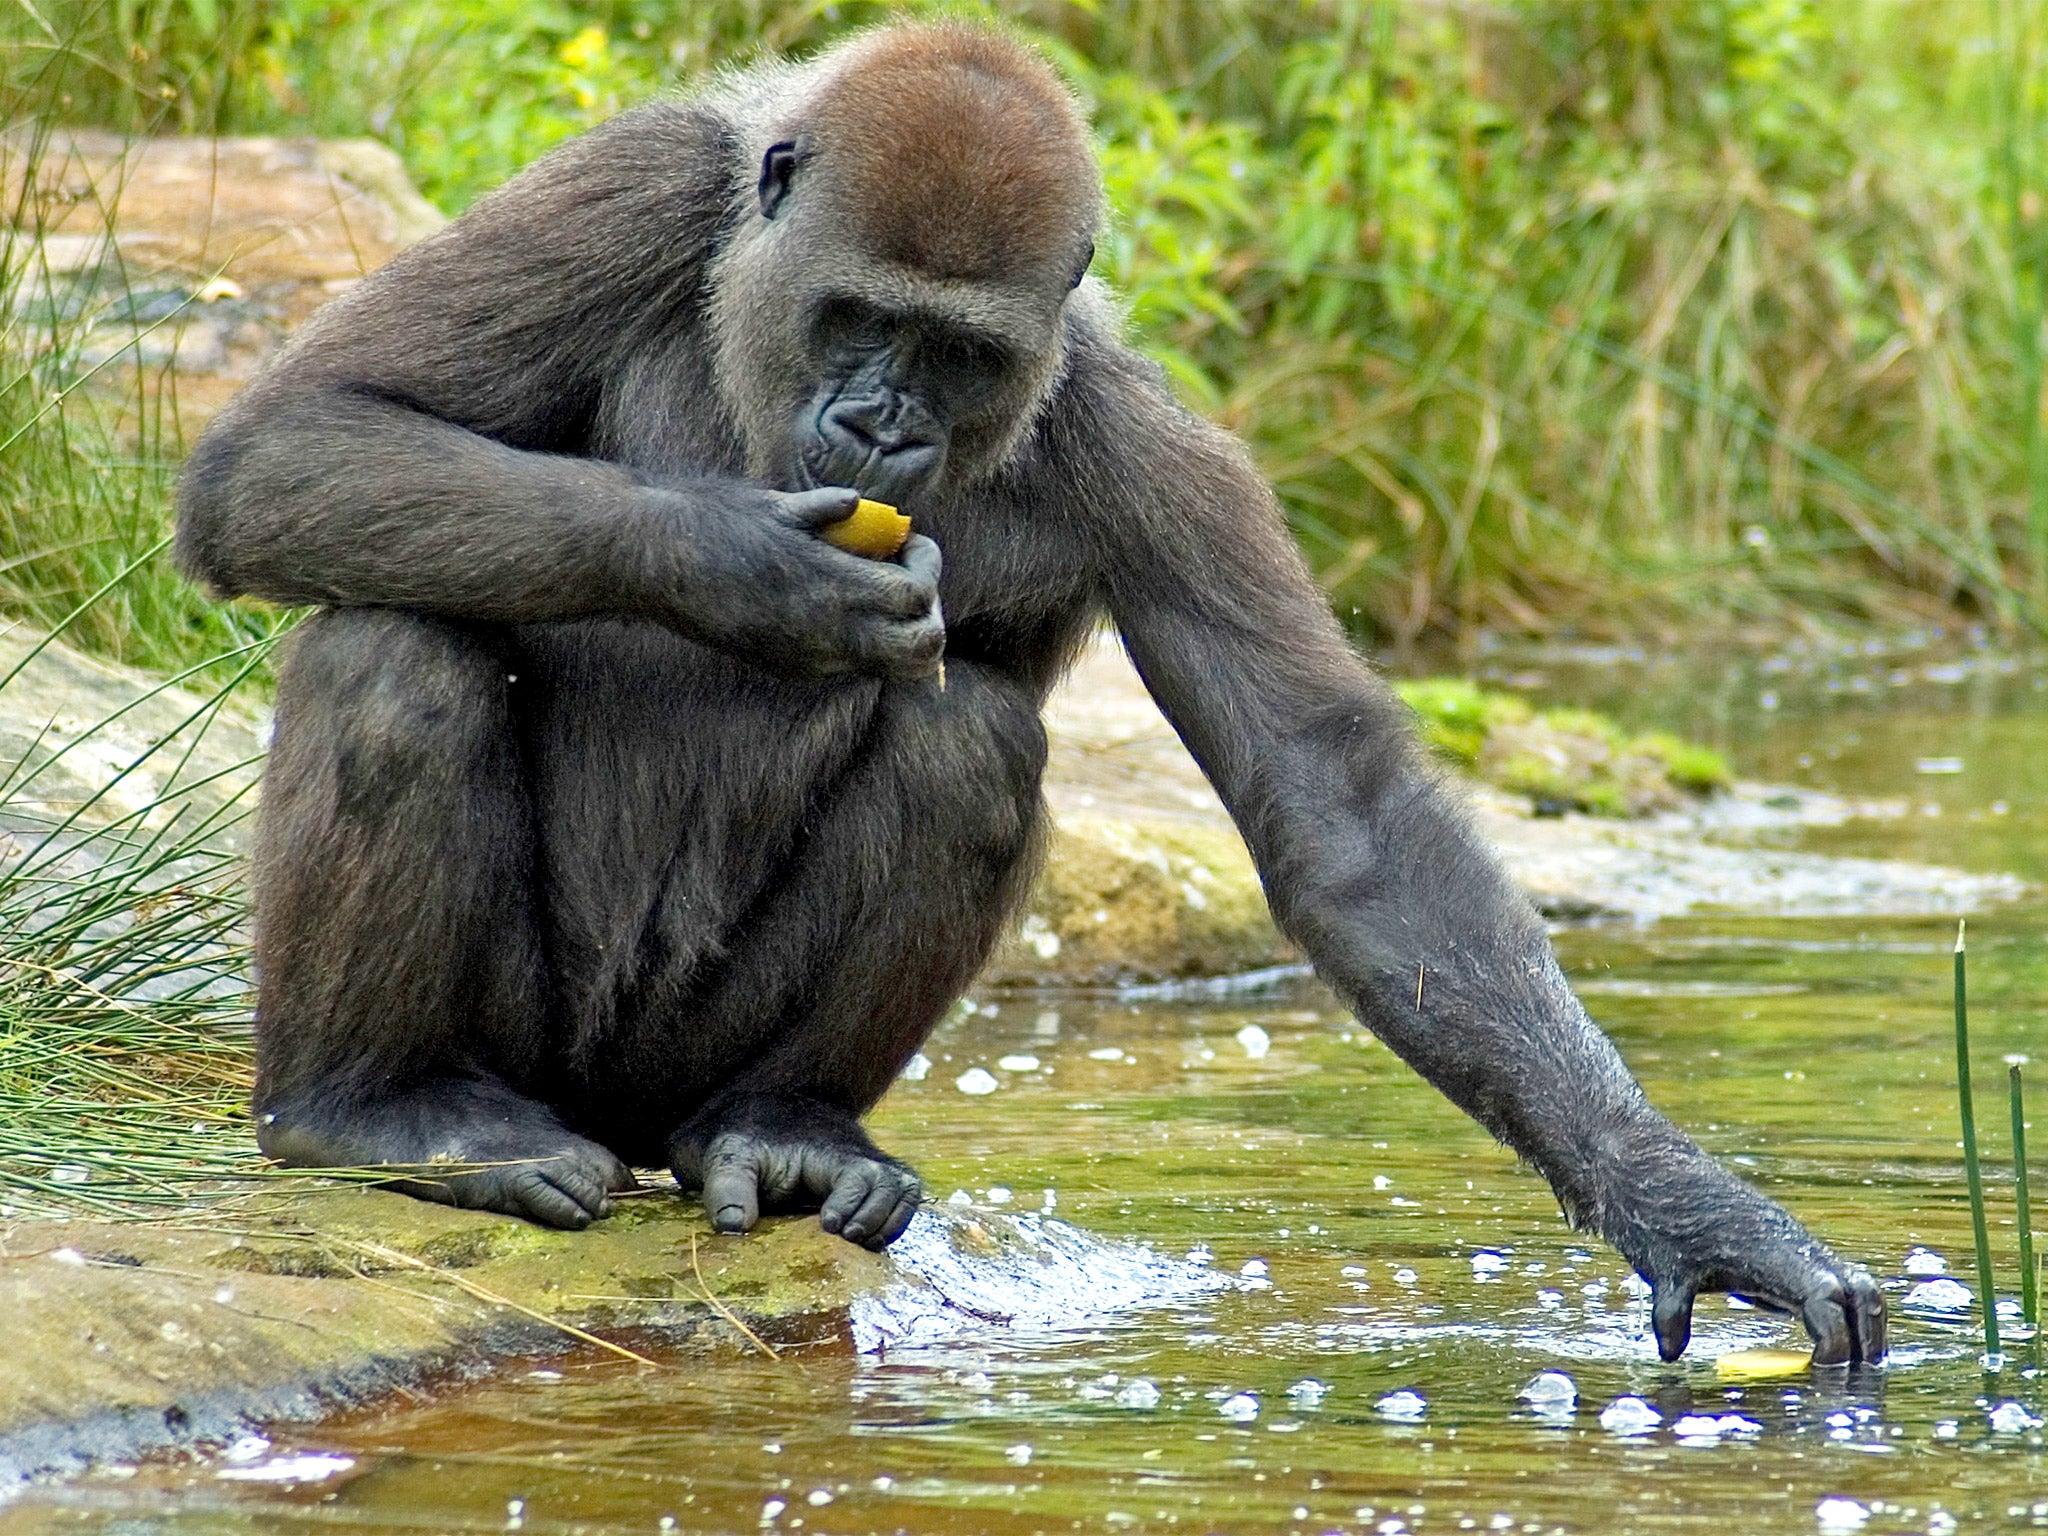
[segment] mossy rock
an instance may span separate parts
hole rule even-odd
[[[1225,824],[1073,814],[1059,817],[1043,874],[1030,900],[1021,929],[1007,941],[983,979],[1011,985],[1110,985],[1196,975],[1228,974],[1288,962],[1299,957],[1273,924],[1255,868],[1241,838]]]
[[[1712,749],[1663,732],[1632,734],[1611,718],[1581,707],[1560,707],[1539,711],[1520,698],[1487,690],[1465,679],[1438,678],[1400,682],[1397,693],[1416,711],[1423,740],[1438,756],[1494,785],[1527,798],[1538,811],[1574,810],[1608,817],[1640,817],[1675,808],[1733,785],[1733,775],[1725,759]]]

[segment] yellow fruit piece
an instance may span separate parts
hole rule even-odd
[[[1735,1351],[1717,1356],[1714,1363],[1717,1374],[1725,1380],[1752,1382],[1787,1378],[1804,1373],[1812,1364],[1811,1352],[1763,1349]]]
[[[822,537],[837,548],[862,557],[879,560],[891,559],[901,550],[911,531],[911,519],[888,504],[861,497],[851,515],[820,530]]]

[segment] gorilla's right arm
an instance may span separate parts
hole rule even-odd
[[[1538,917],[1417,756],[1410,712],[1351,652],[1292,543],[1275,500],[1235,441],[1174,405],[1163,380],[1112,345],[1096,342],[1047,427],[1054,454],[1101,531],[1108,603],[1143,678],[1228,805],[1256,859],[1275,916],[1367,1026],[1447,1096],[1543,1172],[1571,1221],[1609,1239],[1654,1288],[1653,1326],[1665,1360],[1685,1348],[1697,1292],[1724,1290],[1800,1315],[1815,1338],[1817,1363],[1876,1362],[1885,1354],[1885,1302],[1871,1275],[1819,1244],[1786,1210],[1725,1170],[1655,1108],[1569,988]]]
[[[730,164],[715,118],[661,104],[625,115],[551,156],[333,303],[222,413],[197,445],[182,482],[177,547],[181,565],[219,591],[291,605],[399,607],[488,622],[533,622],[607,614],[643,618],[794,674],[865,670],[910,677],[928,673],[935,648],[937,550],[915,539],[897,565],[856,559],[815,538],[815,529],[852,511],[854,493],[836,488],[788,494],[741,480],[704,475],[647,475],[589,455],[605,387],[655,350],[710,346],[701,320],[707,264],[719,241]]]

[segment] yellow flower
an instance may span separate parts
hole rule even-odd
[[[563,63],[576,70],[587,71],[604,64],[608,51],[608,37],[603,28],[593,25],[583,29],[559,46],[558,57]]]

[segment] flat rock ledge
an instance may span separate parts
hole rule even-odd
[[[624,1200],[615,1216],[580,1234],[549,1231],[501,1217],[432,1206],[387,1191],[347,1189],[270,1198],[271,1214],[247,1207],[177,1224],[37,1222],[0,1229],[0,1494],[22,1479],[184,1445],[228,1442],[253,1422],[308,1421],[393,1390],[474,1376],[501,1359],[589,1347],[559,1325],[587,1328],[655,1352],[754,1347],[708,1296],[770,1343],[800,1343],[844,1335],[853,1300],[876,1292],[895,1276],[892,1261],[820,1232],[814,1219],[770,1221],[747,1237],[716,1236],[692,1204],[668,1192]]]

